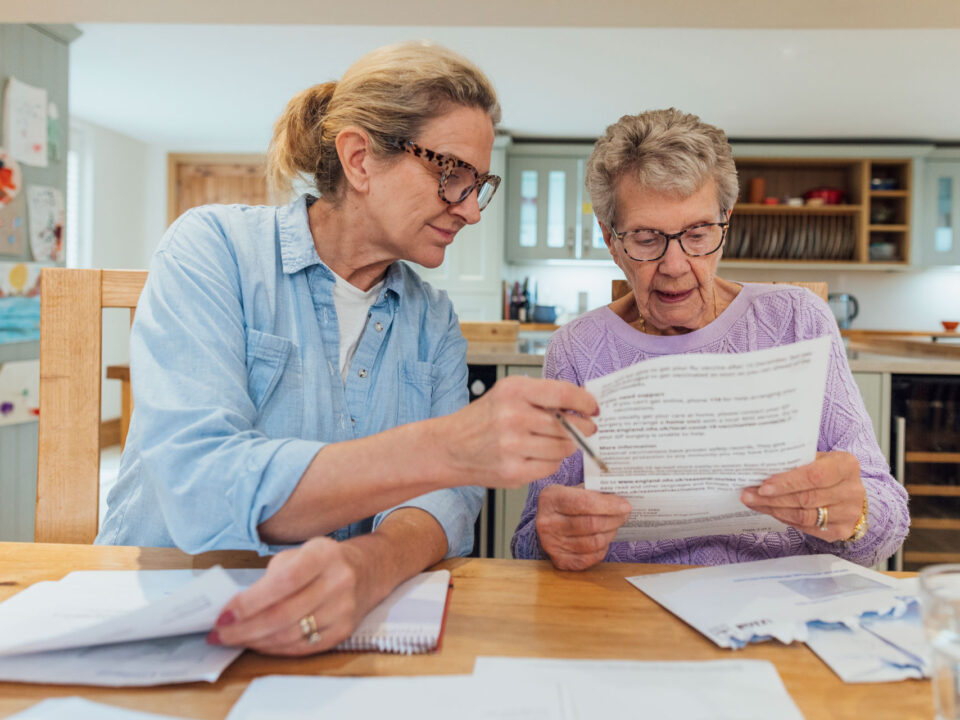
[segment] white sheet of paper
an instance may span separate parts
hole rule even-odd
[[[625,578],[634,586],[722,647],[739,648],[750,642],[772,637],[784,643],[807,640],[807,623],[811,621],[841,622],[854,627],[864,612],[885,613],[903,605],[899,586],[894,579],[832,555],[808,555],[685,570]]]
[[[584,460],[585,486],[590,489],[621,495],[631,502],[633,513],[616,536],[616,540],[653,540],[749,532],[776,532],[787,527],[770,516],[754,512],[739,500],[741,489],[759,483],[772,474],[807,464],[815,460],[830,341],[824,337],[751,353],[671,355],[647,360],[584,384],[599,402],[598,432],[587,441],[611,471],[603,474],[588,458]]]
[[[15,715],[9,717],[8,720],[63,720],[67,718],[71,720],[179,720],[172,716],[135,711],[110,705],[93,702],[79,697],[47,699]]]
[[[29,85],[11,76],[7,80],[4,93],[3,144],[12,157],[24,164],[37,167],[48,167],[47,143],[48,139],[47,122],[48,103],[46,89]]]
[[[214,567],[196,577],[191,570],[159,571],[123,571],[71,574],[61,581],[36,583],[0,605],[0,656],[65,649],[210,631],[222,607],[242,588],[221,567]]]
[[[231,710],[226,720],[350,720],[381,717],[397,720],[562,720],[566,717],[560,691],[556,684],[531,682],[525,678],[498,678],[496,683],[484,683],[472,675],[359,678],[339,677],[272,676],[254,679]]]
[[[694,662],[656,662],[605,660],[574,660],[477,657],[474,672],[476,677],[500,682],[519,677],[534,681],[554,681],[563,689],[574,718],[619,718],[634,717],[669,718],[673,720],[768,720],[802,720],[802,716],[783,684],[773,664],[765,661],[733,660]]]
[[[142,687],[185,682],[215,682],[226,668],[242,653],[244,649],[210,645],[206,641],[206,635],[202,633],[121,643],[0,657],[0,681],[52,684],[71,684],[116,687]]]

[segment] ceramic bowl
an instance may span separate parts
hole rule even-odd
[[[943,325],[944,330],[949,332],[956,331],[959,324],[960,326],[960,321],[941,321],[942,327]]]

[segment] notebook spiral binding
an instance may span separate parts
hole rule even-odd
[[[427,633],[415,633],[403,635],[385,634],[376,633],[368,635],[356,635],[352,636],[338,645],[336,649],[342,651],[376,651],[380,652],[406,655],[426,653],[435,649],[438,641],[438,636]]]

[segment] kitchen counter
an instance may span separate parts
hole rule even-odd
[[[910,357],[889,355],[848,349],[847,353],[850,366],[854,372],[878,372],[896,374],[923,374],[946,375],[960,375],[960,359],[951,358],[923,357]]]
[[[907,357],[849,349],[848,356],[850,367],[855,372],[883,372],[895,374],[921,374],[960,375],[960,359],[933,357]],[[472,342],[468,344],[467,361],[468,365],[509,365],[542,366],[547,339],[536,337],[530,338],[522,337],[513,343],[496,343]]]

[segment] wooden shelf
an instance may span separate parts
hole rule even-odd
[[[909,191],[905,190],[870,190],[870,197],[883,198],[904,198],[909,197]]]
[[[910,228],[908,225],[869,225],[869,232],[908,232]]]
[[[905,461],[919,463],[950,463],[948,464],[960,463],[960,453],[956,452],[931,452],[909,451],[905,453]]]
[[[906,484],[905,488],[908,494],[920,496],[960,497],[960,486],[937,485],[929,484]]]
[[[912,529],[954,530],[960,530],[960,518],[934,518],[912,517],[910,523]]]
[[[784,213],[805,215],[829,215],[833,214],[850,215],[856,215],[864,209],[862,205],[840,205],[794,206],[783,204],[771,205],[773,204],[737,203],[733,211],[745,214],[775,214]]]

